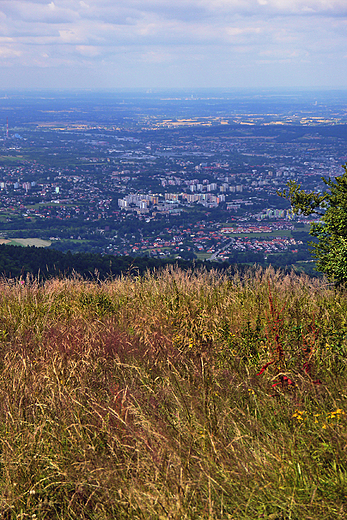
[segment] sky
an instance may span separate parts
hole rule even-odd
[[[143,88],[151,89],[176,88],[314,88],[347,88],[347,0],[52,0],[0,0],[0,89],[96,89]]]

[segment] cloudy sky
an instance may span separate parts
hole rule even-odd
[[[347,0],[52,0],[0,0],[0,89],[16,88],[154,88],[177,87],[320,87],[347,88]]]

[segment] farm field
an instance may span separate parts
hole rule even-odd
[[[247,237],[252,238],[261,238],[263,239],[279,237],[291,237],[292,235],[290,230],[276,230],[276,231],[257,233],[250,233],[252,232],[244,233],[225,233],[225,236],[229,238],[243,238]]]
[[[26,247],[30,246],[41,247],[48,247],[51,245],[51,241],[47,240],[43,240],[38,238],[20,238],[12,239],[10,238],[6,239],[2,238],[1,240],[0,238],[0,244],[16,245]]]
[[[18,245],[26,247],[28,246],[43,247],[48,247],[51,245],[51,241],[39,239],[40,238],[17,238],[15,239],[9,239],[9,244],[12,245]]]

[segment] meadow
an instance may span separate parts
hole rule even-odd
[[[172,267],[142,276],[130,275],[103,281],[88,282],[79,277],[49,280],[41,283],[34,279],[0,281],[0,519],[197,519],[219,520],[275,519],[342,519],[347,517],[347,392],[346,383],[347,293],[322,280],[266,269],[252,269],[241,274],[178,270]]]

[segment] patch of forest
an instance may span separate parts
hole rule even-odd
[[[162,268],[168,265],[174,265],[182,269],[197,268],[204,266],[208,269],[224,270],[231,266],[227,263],[214,262],[190,261],[181,259],[177,260],[166,260],[143,257],[119,256],[80,252],[72,254],[69,250],[67,253],[46,248],[24,247],[2,244],[0,248],[0,273],[6,278],[24,278],[28,275],[45,279],[56,277],[68,277],[75,274],[81,275],[84,279],[105,279],[124,274],[144,274],[147,270],[151,271]]]

